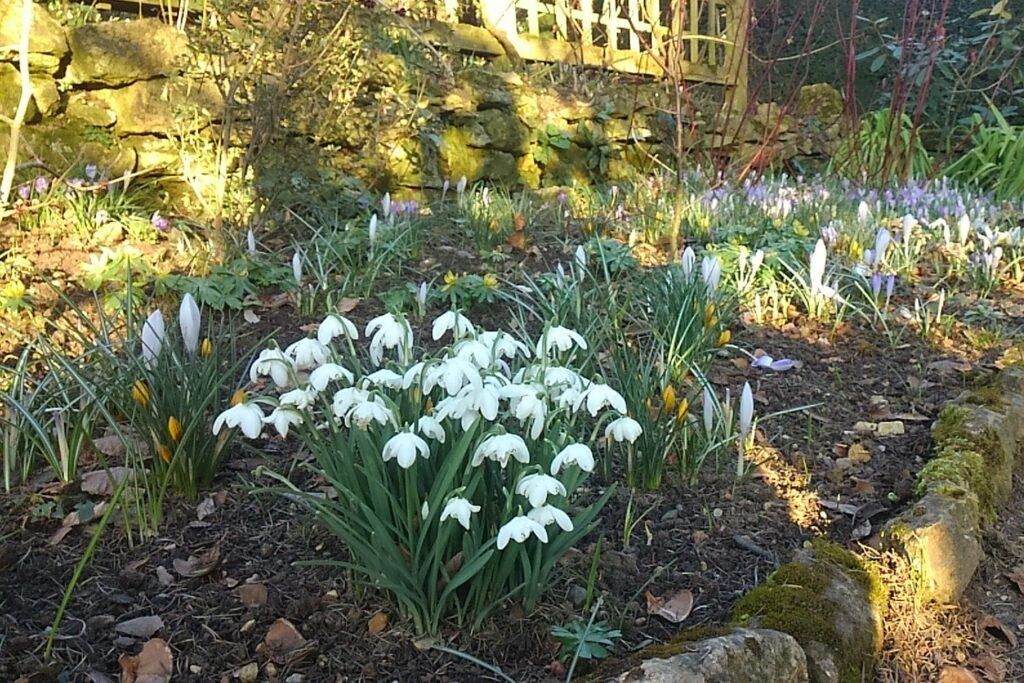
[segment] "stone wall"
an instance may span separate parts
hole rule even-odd
[[[390,140],[388,131],[375,131],[386,143],[372,147],[350,142],[343,125],[360,119],[355,115],[326,126],[317,132],[281,129],[278,135],[292,151],[313,144],[316,161],[360,178],[375,189],[412,193],[440,188],[445,180],[485,181],[530,187],[617,180],[656,169],[658,159],[670,162],[674,147],[675,122],[668,84],[648,79],[595,78],[586,98],[529,75],[529,67],[511,65],[499,43],[483,29],[463,26],[457,33],[437,25],[425,28],[422,35],[478,57],[426,91],[420,129]],[[224,98],[211,79],[185,69],[190,55],[186,37],[158,19],[114,20],[67,29],[36,4],[30,48],[33,99],[23,136],[21,161],[38,159],[55,173],[93,162],[112,175],[132,170],[173,177],[182,175],[181,136],[221,134],[217,126],[224,116]],[[704,121],[685,121],[686,144],[748,159],[762,153],[764,163],[817,151],[821,132],[833,124],[842,107],[813,104],[795,118],[767,103],[731,120],[732,133],[726,136],[710,122],[718,119],[714,110]],[[20,92],[15,51],[0,52],[0,114],[13,114]],[[18,43],[18,1],[0,0],[0,46]],[[244,112],[236,112],[235,140],[247,139]],[[382,61],[374,67],[383,70],[391,67]],[[0,123],[0,144],[7,133]],[[828,111],[827,122],[816,113]]]

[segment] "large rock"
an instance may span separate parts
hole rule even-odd
[[[70,33],[69,40],[72,55],[65,79],[72,84],[98,84],[110,86],[119,86],[174,73],[180,70],[187,48],[187,38],[173,27],[155,19],[142,19],[133,21],[106,22],[81,26]]]
[[[790,634],[801,644],[807,657],[808,672],[811,683],[856,683],[870,679],[883,637],[881,617],[886,607],[887,594],[881,580],[855,555],[827,542],[815,542],[811,551],[800,551],[794,560],[772,573],[765,582],[743,597],[734,608],[733,617],[741,625],[778,630]]]
[[[441,135],[440,153],[441,171],[445,178],[456,179],[465,176],[470,183],[480,180],[490,180],[514,185],[521,183],[515,157],[508,153],[496,150],[479,148],[472,145],[473,137],[465,129],[452,127],[444,130]]]
[[[731,634],[685,644],[685,651],[671,657],[646,660],[614,679],[620,683],[807,683],[808,675],[805,654],[795,639],[786,634],[774,631],[755,629],[738,629]]]
[[[116,114],[115,133],[122,135],[149,134],[167,135],[200,129],[223,116],[224,102],[219,90],[209,81],[189,84],[179,80],[156,79],[138,82],[122,88],[94,91],[93,96],[109,107]]]
[[[108,177],[118,176],[127,170],[134,170],[136,166],[135,151],[122,145],[119,141],[113,139],[108,131],[72,120],[64,116],[43,120],[41,123],[21,128],[19,160],[39,159],[53,169],[65,169],[95,162]],[[9,137],[6,127],[0,124],[0,148],[6,149]]]
[[[65,112],[68,117],[92,126],[103,128],[110,128],[116,123],[117,115],[113,109],[100,97],[96,96],[93,91],[79,91],[70,93]]]
[[[20,74],[17,68],[10,64],[0,63],[0,115],[11,118],[15,115],[21,96],[21,89]],[[37,105],[34,93],[29,102],[24,119],[26,123],[39,119],[40,111]]]
[[[488,147],[517,155],[525,154],[529,147],[531,139],[530,131],[525,127],[516,115],[499,109],[491,109],[480,112],[478,116],[479,122],[490,141]]]
[[[68,45],[63,27],[51,16],[41,4],[33,2],[32,25],[29,39],[30,63],[31,70],[51,72],[55,71],[68,51]],[[0,46],[15,46],[19,44],[22,23],[21,14],[22,2],[18,0],[0,0]],[[17,49],[12,50],[0,50],[0,61],[16,61],[18,57]]]

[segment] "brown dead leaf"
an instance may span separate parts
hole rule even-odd
[[[672,623],[681,623],[688,617],[692,610],[694,601],[694,596],[690,590],[682,589],[667,599],[654,596],[649,590],[646,594],[647,602],[647,610],[649,614],[653,614],[661,617]]]
[[[217,507],[221,507],[224,506],[228,498],[228,491],[222,490],[214,493],[212,497]]]
[[[278,664],[289,666],[294,664],[316,651],[317,641],[307,641],[287,619],[279,618],[271,625],[263,641],[257,648],[257,652]]]
[[[1018,644],[1018,639],[1015,633],[994,615],[988,614],[981,617],[977,620],[977,625],[992,635],[1000,637],[1007,642],[1015,649]]]
[[[121,683],[169,683],[173,672],[173,663],[171,650],[164,640],[157,638],[146,642],[138,656],[121,655],[118,660],[122,670]]]
[[[344,314],[349,313],[357,307],[361,300],[360,298],[343,297],[337,305],[337,309],[339,313]]]
[[[1015,584],[1019,591],[1024,595],[1024,564],[1023,564],[1016,567],[1005,575],[1006,577]]]
[[[948,666],[944,667],[938,679],[937,683],[980,683],[977,677],[967,669],[960,667]]]
[[[56,530],[49,540],[50,545],[58,546],[74,527],[88,523],[96,519],[104,513],[108,504],[106,500],[94,505],[87,501],[85,501],[78,506],[75,510],[67,514],[63,519],[61,527]]]
[[[947,360],[938,360],[930,363],[926,366],[927,370],[933,370],[941,374],[950,374],[957,373],[964,374],[970,372],[972,368],[971,364],[963,361]]]
[[[692,532],[691,537],[694,544],[698,545],[708,540],[708,534],[702,530],[699,529]]]
[[[971,666],[979,670],[989,683],[1001,683],[1005,680],[1007,668],[1005,664],[998,658],[989,652],[984,652],[973,658],[968,662]]]
[[[136,572],[148,562],[148,558],[143,558],[138,560],[137,560],[130,563],[125,567],[126,571],[132,572]]]
[[[243,312],[243,318],[247,323],[254,324],[258,324],[261,319],[259,315],[252,309],[247,308]]]
[[[119,459],[125,457],[126,449],[124,439],[115,434],[110,434],[93,439],[92,444],[96,451],[110,458]],[[83,481],[85,477],[83,474]]]
[[[748,359],[744,357],[731,358],[730,361],[733,365],[739,369],[744,370],[749,368],[750,363]]]
[[[220,561],[220,545],[218,542],[207,551],[199,555],[191,555],[186,561],[179,558],[173,560],[173,565],[176,572],[180,575],[187,578],[192,578],[204,576],[211,573],[218,565]]]
[[[113,628],[116,632],[138,638],[149,638],[162,629],[164,625],[161,618],[157,615],[150,615],[133,618],[116,624]]]
[[[238,589],[239,598],[244,607],[257,607],[267,603],[268,595],[268,590],[265,584],[257,583],[248,583],[241,585]]]
[[[875,486],[869,481],[863,479],[853,478],[855,493],[865,495],[871,495],[875,493]]]
[[[212,497],[205,497],[196,507],[196,515],[198,520],[201,521],[212,515],[216,508],[216,503]]]
[[[388,613],[381,611],[377,611],[369,620],[367,626],[368,633],[371,635],[377,635],[384,631],[388,624]]]
[[[860,443],[854,443],[849,447],[847,456],[855,464],[861,464],[869,462],[872,458],[870,450]]]
[[[81,490],[85,493],[93,495],[106,496],[111,495],[114,491],[116,487],[127,475],[127,471],[125,467],[113,467],[108,470],[103,470],[88,472],[84,473],[81,478]]]

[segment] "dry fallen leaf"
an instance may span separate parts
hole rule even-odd
[[[1005,680],[1006,672],[1006,665],[998,658],[989,652],[985,652],[971,659],[968,663],[973,667],[979,669],[989,683],[1001,683]]]
[[[58,545],[70,532],[74,527],[91,522],[100,516],[105,512],[107,505],[107,501],[103,501],[95,505],[90,502],[86,501],[77,506],[75,510],[67,514],[62,521],[62,526],[56,530],[49,540],[50,545]]]
[[[377,611],[369,620],[367,626],[368,633],[371,635],[378,635],[388,626],[388,614],[382,611]]]
[[[125,478],[127,471],[125,467],[113,467],[108,470],[103,470],[88,472],[84,473],[81,478],[81,490],[87,494],[104,496],[111,495],[118,484]]]
[[[213,514],[216,508],[216,503],[212,497],[206,497],[196,506],[196,515],[198,520],[201,521]]]
[[[337,305],[337,309],[339,313],[344,314],[348,313],[355,309],[362,299],[359,298],[343,297]]]
[[[257,652],[278,664],[291,665],[311,654],[316,650],[317,641],[307,641],[287,619],[279,618],[269,628],[263,642],[257,648]]]
[[[155,571],[159,582],[161,585],[166,587],[172,585],[174,582],[174,578],[166,568],[161,565],[156,567]]]
[[[861,479],[853,478],[854,484],[854,489],[855,493],[865,495],[870,495],[875,493],[875,486],[869,481]]]
[[[243,319],[248,323],[252,324],[256,324],[260,322],[260,316],[251,309],[245,309],[243,312]]]
[[[948,666],[944,667],[938,679],[937,683],[980,683],[977,677],[968,670],[961,667]]]
[[[1015,584],[1020,592],[1024,595],[1024,564],[1023,564],[1016,567],[1008,573],[1006,575],[1007,578]]]
[[[860,443],[853,443],[848,450],[848,456],[853,463],[858,464],[868,463],[872,458],[872,455],[869,449]]]
[[[220,559],[220,546],[218,542],[206,552],[199,555],[192,555],[186,560],[174,559],[173,564],[175,570],[180,575],[187,578],[192,578],[204,576],[212,572],[218,566]]]
[[[680,623],[688,617],[693,608],[694,598],[691,591],[684,589],[677,592],[670,598],[657,597],[648,591],[646,595],[648,613],[659,616],[673,623]]]
[[[1018,644],[1018,639],[1015,633],[1004,624],[1003,622],[993,615],[984,615],[977,620],[978,626],[992,634],[999,636],[1007,642],[1015,649]]]
[[[114,630],[123,634],[139,638],[149,638],[165,626],[164,625],[161,618],[156,615],[138,617],[124,621],[113,626]]]
[[[161,639],[151,639],[144,644],[142,650],[138,656],[121,655],[118,660],[122,670],[121,683],[169,683],[173,672],[173,663],[171,650],[166,642]]]
[[[256,607],[266,604],[268,597],[268,591],[266,585],[259,583],[247,583],[242,585],[238,588],[238,592],[241,603],[246,607]]]

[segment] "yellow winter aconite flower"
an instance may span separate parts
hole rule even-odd
[[[147,407],[150,399],[150,393],[146,384],[141,380],[136,380],[133,384],[131,391],[132,398],[138,403],[144,407]]]
[[[172,458],[172,454],[169,448],[163,444],[159,444],[157,448],[160,458],[166,463],[170,463]]]
[[[233,394],[229,402],[229,406],[233,407],[240,404],[245,401],[246,395],[245,391],[242,389],[237,389]]]
[[[723,330],[719,336],[718,342],[718,346],[724,346],[731,341],[731,331],[727,329]]]
[[[688,401],[685,397],[679,404],[676,413],[676,417],[678,421],[682,422],[686,417],[688,413]]]
[[[447,291],[457,284],[459,277],[451,271],[449,271],[444,275],[443,280],[442,291]]]
[[[183,428],[179,420],[174,416],[169,416],[167,423],[167,431],[173,441],[179,442],[183,434]]]
[[[495,289],[499,286],[499,282],[497,278],[494,274],[488,273],[483,276],[483,287],[490,289]]]
[[[672,385],[667,385],[663,388],[661,397],[662,399],[663,410],[667,413],[672,412],[675,408],[677,399],[675,391]]]
[[[213,350],[213,344],[209,338],[204,338],[201,343],[199,349],[200,355],[204,358],[208,358],[212,354]]]

